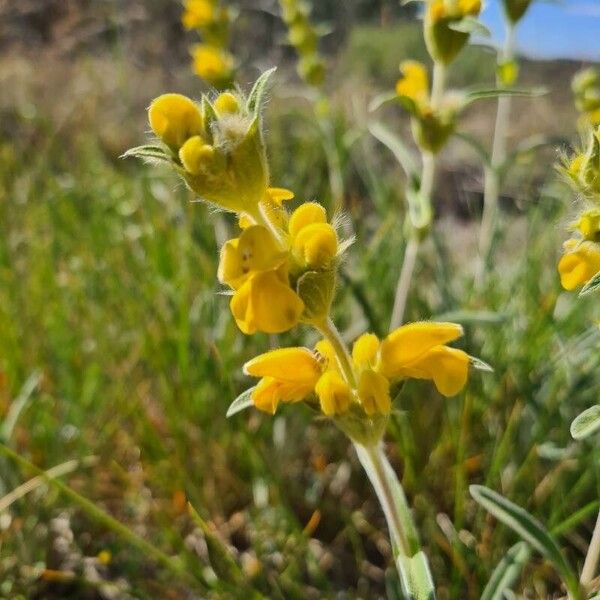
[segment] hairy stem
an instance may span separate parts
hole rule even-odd
[[[485,177],[484,190],[483,209],[479,239],[479,257],[476,267],[475,281],[478,288],[483,282],[496,226],[500,188],[499,170],[506,158],[507,140],[508,127],[510,122],[511,96],[501,96],[498,100],[493,142],[489,166],[485,168],[484,177]],[[505,42],[503,50],[498,53],[498,64],[512,60],[514,52],[514,26],[507,22]]]
[[[354,442],[355,449],[358,457],[373,486],[385,516],[389,531],[394,556],[395,560],[400,556],[412,557],[421,550],[418,535],[407,500],[400,482],[386,456],[381,443],[371,446],[367,446]]]
[[[315,325],[320,332],[331,344],[335,352],[338,363],[341,370],[346,381],[352,388],[356,388],[356,380],[352,364],[352,360],[346,345],[332,319],[329,317],[322,322]]]
[[[398,282],[396,288],[395,296],[390,326],[390,331],[402,325],[409,291],[420,245],[420,238],[415,232],[408,241]],[[435,176],[436,158],[434,154],[428,151],[422,151],[422,168],[419,191],[420,196],[429,204],[431,204]],[[436,62],[434,64],[431,99],[431,109],[436,111],[440,107],[444,92],[446,69],[442,63]]]

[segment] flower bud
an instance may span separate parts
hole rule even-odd
[[[455,115],[453,111],[426,111],[418,117],[411,119],[411,126],[414,137],[419,147],[435,154],[441,150],[454,130],[456,123]]]
[[[505,13],[509,20],[513,25],[517,23],[523,16],[531,3],[531,0],[503,0],[503,5]]]
[[[224,49],[208,44],[198,44],[192,47],[191,51],[193,62],[192,68],[196,75],[218,88],[223,88],[228,86],[231,82],[234,69],[234,59],[232,55]]]
[[[352,401],[352,391],[348,385],[336,371],[327,371],[321,376],[316,385],[315,390],[320,402],[322,412],[328,416],[339,415],[345,413],[348,409]]]
[[[328,267],[337,253],[338,243],[337,235],[332,226],[326,223],[313,223],[302,228],[294,238],[293,243],[293,252],[296,259],[303,265],[312,269],[322,269]]]
[[[297,236],[301,229],[310,224],[317,223],[327,223],[327,217],[325,208],[321,205],[315,202],[306,202],[299,206],[292,214],[290,218],[288,228],[291,238]]]
[[[204,170],[210,169],[215,156],[215,150],[211,145],[207,145],[201,136],[194,136],[186,141],[179,151],[179,157],[185,170],[193,175],[199,175]]]
[[[179,94],[171,93],[161,95],[152,102],[148,110],[149,123],[155,135],[174,151],[178,151],[181,146],[191,137],[201,135],[203,131],[203,120],[198,106],[189,98]]]
[[[579,71],[574,77],[572,81],[572,88],[575,99],[575,103],[578,110],[588,116],[593,124],[600,124],[600,69],[596,67],[591,67]]]
[[[184,12],[182,16],[182,23],[184,28],[188,30],[206,27],[212,23],[215,17],[215,8],[213,4],[210,0],[187,0],[184,4]]]
[[[233,114],[237,113],[240,109],[240,104],[238,100],[232,93],[228,92],[224,92],[219,95],[216,99],[214,103],[214,107],[217,113],[221,116],[228,114]]]
[[[317,55],[309,55],[307,56],[301,57],[298,63],[298,72],[301,78],[309,84],[316,87],[322,85],[325,79],[326,71],[325,65],[322,59]]]

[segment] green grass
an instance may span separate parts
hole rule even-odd
[[[235,326],[215,278],[219,243],[232,228],[230,219],[197,203],[169,172],[119,160],[103,143],[93,119],[82,118],[71,130],[60,129],[50,107],[39,106],[35,115],[4,109],[0,151],[0,416],[17,418],[3,443],[42,469],[93,455],[98,461],[62,478],[70,488],[93,503],[94,510],[56,486],[41,486],[10,506],[0,522],[0,598],[96,598],[102,586],[118,586],[123,597],[148,598],[375,598],[397,589],[384,519],[349,444],[342,434],[301,406],[283,407],[275,419],[251,410],[226,420],[227,405],[250,384],[240,371],[244,361],[269,347],[268,336],[243,337]],[[466,325],[465,349],[494,366],[494,374],[473,373],[465,394],[444,400],[428,385],[409,381],[402,390],[386,437],[391,458],[405,485],[442,598],[478,598],[496,563],[517,538],[478,508],[468,494],[469,483],[482,483],[508,496],[560,533],[559,542],[579,567],[594,518],[593,510],[569,519],[598,498],[593,445],[571,441],[570,420],[596,401],[600,387],[599,344],[594,300],[560,292],[556,267],[570,195],[554,179],[546,162],[534,168],[517,170],[510,187],[518,190],[522,213],[507,212],[485,289],[478,294],[471,288],[474,223],[448,216],[437,222],[418,265],[408,309],[410,320],[452,317]],[[403,250],[401,177],[386,152],[363,134],[342,156],[347,190],[347,217],[357,240],[343,269],[353,285],[340,283],[335,313],[343,331],[386,330]],[[301,200],[316,198],[328,203],[327,170],[319,136],[304,108],[276,96],[266,115],[275,184],[292,187]],[[535,557],[517,588],[541,598],[559,591],[558,579],[541,559]],[[0,459],[0,497],[37,473],[5,456]],[[452,163],[442,179],[444,196],[463,197],[467,185],[451,176]],[[282,343],[312,343],[310,331],[300,329],[280,338]],[[348,115],[337,117],[338,145],[348,127],[363,126]],[[143,142],[142,119],[127,124],[125,134]],[[367,62],[366,71],[394,79],[389,66]],[[15,401],[30,377],[35,384],[15,415]],[[108,566],[94,559],[103,549],[112,552]],[[112,516],[130,531],[126,534],[98,512]],[[386,50],[385,58],[396,65],[399,56]],[[58,582],[44,568],[64,573]],[[155,551],[134,541],[132,535],[146,541]],[[149,98],[132,98],[132,107]]]

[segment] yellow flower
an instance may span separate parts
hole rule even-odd
[[[199,136],[203,133],[203,122],[199,107],[190,99],[180,94],[170,93],[161,95],[152,102],[148,110],[149,123],[154,133],[167,145],[177,152],[190,137]]]
[[[215,153],[214,147],[205,143],[204,139],[200,136],[193,136],[186,141],[180,149],[178,154],[181,162],[186,171],[193,175],[198,175],[204,171],[210,169],[214,161]]]
[[[352,401],[352,390],[337,371],[326,371],[319,379],[316,385],[315,390],[320,402],[322,412],[327,416],[340,415],[347,411]]]
[[[303,204],[294,211],[289,220],[288,229],[294,256],[302,268],[319,269],[328,267],[338,251],[338,239],[334,228],[328,223],[325,209],[317,203],[309,202]]]
[[[390,383],[385,376],[370,369],[366,369],[361,374],[358,385],[358,395],[362,406],[366,414],[370,416],[377,414],[389,414],[391,410]]]
[[[304,303],[300,298],[290,287],[286,272],[281,268],[275,271],[267,271],[254,274],[236,291],[230,303],[230,308],[238,326],[243,333],[249,335],[259,331],[267,333],[279,333],[289,330],[298,323],[304,310]]]
[[[229,92],[224,92],[219,95],[214,102],[214,107],[217,113],[221,115],[233,114],[237,113],[240,109],[240,104],[236,96]]]
[[[400,65],[400,70],[402,77],[396,84],[396,93],[400,96],[405,96],[414,101],[417,106],[424,106],[428,104],[429,100],[429,84],[427,71],[425,67],[422,63],[411,60],[405,60]]]
[[[600,271],[600,246],[594,242],[590,241],[582,241],[571,239],[564,243],[565,252],[559,262],[558,267],[562,286],[567,290],[572,290],[580,286],[585,284]]]
[[[231,76],[234,68],[234,60],[231,54],[224,50],[215,46],[207,44],[198,44],[192,47],[193,67],[194,72],[200,77],[210,83],[215,84],[228,80]]]
[[[600,232],[600,209],[590,209],[581,214],[577,222],[572,225],[573,229],[579,230],[585,240],[595,240]]]
[[[225,283],[235,290],[241,287],[250,277],[259,272],[275,270],[283,265],[286,260],[286,253],[281,251],[272,235],[265,227],[258,225],[251,225],[243,230],[240,237],[228,241],[222,246],[218,272],[218,278],[221,283]]]
[[[182,23],[185,29],[189,30],[202,28],[208,26],[213,22],[215,15],[215,10],[214,3],[209,0],[186,0],[184,7],[184,12],[182,16]]]
[[[244,365],[244,372],[248,375],[262,378],[252,394],[254,405],[261,410],[274,414],[280,402],[297,402],[302,400],[312,393],[321,375],[321,368],[313,353],[306,348],[297,347],[274,350],[261,355],[253,359]]]
[[[378,371],[391,380],[407,378],[425,379],[432,380],[439,392],[446,396],[456,395],[466,384],[470,360],[467,353],[444,345],[462,336],[463,332],[461,325],[451,323],[419,322],[405,325],[390,333],[381,343]]]

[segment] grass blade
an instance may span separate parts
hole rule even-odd
[[[572,437],[577,440],[584,439],[600,429],[600,405],[594,405],[583,412],[574,419],[571,425],[570,430]]]
[[[481,600],[504,600],[504,591],[511,589],[520,575],[523,568],[530,556],[530,546],[525,542],[519,542],[511,547],[495,568],[487,584],[482,593]]]

